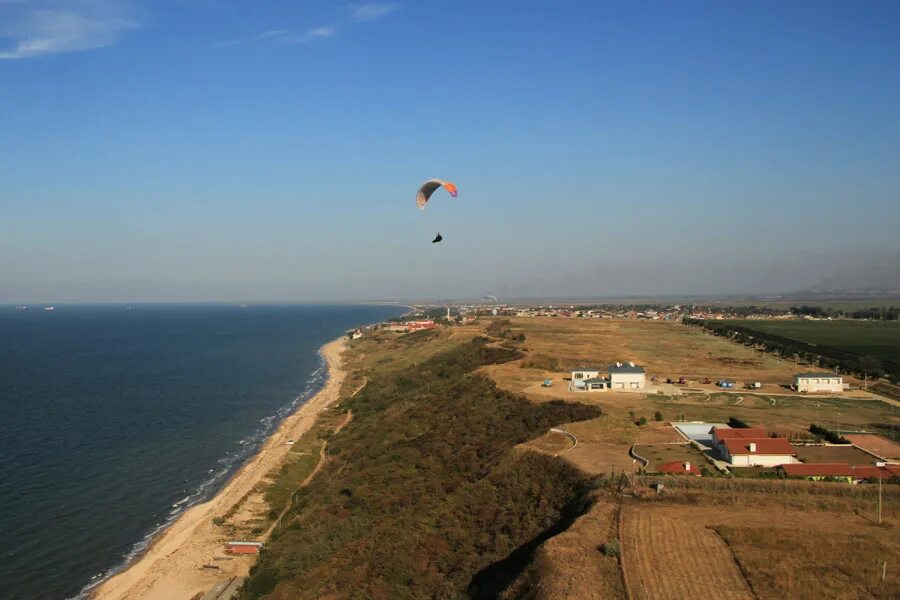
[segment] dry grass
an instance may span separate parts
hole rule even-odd
[[[900,561],[900,537],[896,533],[900,493],[894,486],[885,486],[884,524],[876,523],[877,487],[821,483],[750,480],[725,480],[714,478],[667,478],[665,494],[660,495],[638,488],[638,503],[628,509],[647,517],[674,521],[694,530],[717,531],[728,544],[744,576],[757,596],[763,598],[888,598],[900,581],[890,567]],[[681,569],[674,560],[661,562],[656,566],[666,576],[678,577]],[[884,587],[878,581],[883,560],[888,560],[888,577]],[[722,562],[721,552],[705,558],[711,562]],[[643,476],[641,482],[657,479]]]
[[[622,561],[627,583],[633,599],[665,599],[694,598],[701,594],[706,597],[740,600],[751,600],[755,597],[741,573],[728,547],[715,531],[684,520],[672,518],[655,511],[628,505],[623,512],[622,532],[624,540]]]
[[[834,599],[857,598],[895,598],[900,582],[896,569],[898,555],[896,545],[892,547],[872,535],[853,533],[839,529],[827,531],[820,530],[790,537],[790,552],[784,552],[786,531],[775,528],[721,525],[715,528],[732,549],[738,562],[748,577],[755,592],[760,598]],[[888,561],[887,578],[882,582],[883,561]]]
[[[872,465],[876,459],[872,456],[858,449],[851,446],[805,446],[801,447],[797,447],[797,455],[800,460],[804,462],[845,463],[852,465]]]
[[[647,367],[648,373],[662,378],[684,376],[695,381],[707,376],[714,379],[727,377],[743,381],[762,381],[776,383],[790,383],[795,369],[793,364],[713,336],[698,329],[661,321],[520,318],[511,320],[511,330],[526,334],[526,347],[532,352],[551,356],[559,360],[562,370],[582,366],[595,366],[602,368],[618,360],[632,360]]]
[[[566,600],[572,598],[588,600],[614,600],[627,598],[617,558],[603,555],[600,551],[601,546],[618,537],[618,502],[611,498],[603,496],[598,499],[589,512],[579,518],[568,530],[544,543],[538,550],[531,566],[513,586],[503,594],[502,598],[518,598],[527,597],[543,600]]]
[[[883,436],[871,434],[849,434],[843,436],[855,444],[884,458],[891,459],[900,459],[900,445]]]
[[[573,447],[573,443],[569,437],[562,433],[550,431],[543,436],[522,444],[523,447],[543,453],[555,456],[569,450]]]

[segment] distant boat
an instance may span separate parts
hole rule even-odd
[[[17,307],[16,305],[16,310],[23,311],[28,309],[28,306],[24,305],[18,305]]]
[[[55,311],[55,307],[53,306],[49,306],[44,308],[45,311]]]

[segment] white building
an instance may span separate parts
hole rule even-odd
[[[608,371],[608,376],[601,376],[601,370],[592,368],[582,368],[571,371],[571,390],[586,391],[629,390],[636,391],[645,389],[646,381],[644,368],[631,363],[620,363],[609,366]]]
[[[573,370],[571,373],[571,378],[573,383],[577,381],[591,379],[599,377],[601,372],[599,369],[589,368],[584,367]]]
[[[617,362],[616,364],[609,367],[610,388],[614,390],[643,390],[646,386],[646,378],[644,368],[636,365],[632,362],[625,363]]]
[[[715,427],[711,430],[713,445],[726,462],[735,467],[752,467],[756,466],[771,467],[798,462],[793,448],[787,439],[766,437],[766,431],[761,428],[754,428],[736,429]]]
[[[794,375],[794,383],[795,389],[799,392],[824,392],[839,393],[843,391],[843,381],[842,376],[833,373],[821,372],[807,372]]]

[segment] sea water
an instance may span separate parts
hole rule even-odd
[[[281,419],[321,388],[327,373],[318,348],[351,328],[403,314],[405,307],[370,305],[346,306],[105,305],[101,306],[57,306],[55,310],[0,308],[0,597],[19,600],[78,598],[140,554],[152,538],[189,507],[212,496],[277,426]]]

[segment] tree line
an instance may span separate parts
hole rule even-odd
[[[889,307],[870,307],[853,310],[847,310],[810,305],[799,305],[790,307],[790,313],[797,316],[809,316],[817,318],[839,318],[860,319],[894,321],[900,320],[900,307],[891,306]]]
[[[789,338],[726,322],[686,319],[684,324],[697,325],[718,336],[726,337],[734,342],[785,357],[799,359],[829,369],[870,379],[887,376],[896,382],[900,377],[900,364],[893,362],[886,363],[876,357],[869,355],[859,355],[839,348],[810,344]]]

